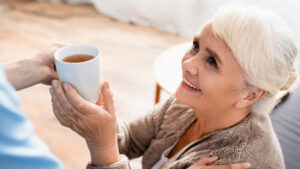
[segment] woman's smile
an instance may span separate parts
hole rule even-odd
[[[196,92],[201,92],[201,89],[195,86],[185,79],[183,79],[181,86],[182,84],[183,88],[189,91]]]

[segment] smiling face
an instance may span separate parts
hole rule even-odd
[[[232,110],[235,106],[237,102],[243,98],[245,93],[245,89],[247,89],[247,84],[243,77],[243,73],[242,69],[237,62],[229,48],[226,45],[222,39],[221,39],[213,33],[211,24],[207,24],[202,30],[199,35],[196,35],[194,39],[192,48],[188,51],[186,53],[182,61],[183,80],[175,94],[176,98],[180,103],[188,105],[196,111],[212,113],[210,112],[223,112]]]

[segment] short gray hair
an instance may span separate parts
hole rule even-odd
[[[225,41],[227,45],[231,50],[235,58],[244,71],[244,75],[246,80],[251,87],[263,89],[268,93],[265,96],[253,104],[251,106],[251,111],[260,113],[265,112],[270,112],[273,108],[276,102],[275,97],[280,90],[284,88],[288,88],[293,82],[296,74],[295,69],[295,62],[298,50],[296,40],[294,39],[294,35],[285,22],[277,15],[270,10],[254,7],[245,7],[236,5],[223,7],[218,10],[216,14],[211,21],[213,32]]]

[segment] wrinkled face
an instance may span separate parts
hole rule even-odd
[[[211,24],[207,24],[198,35],[195,36],[192,47],[189,51],[187,51],[182,61],[183,79],[175,94],[176,98],[180,103],[185,104],[198,111],[207,112],[215,112],[226,111],[234,108],[235,103],[241,99],[243,91],[247,88],[247,84],[243,77],[243,73],[242,69],[237,62],[229,48],[226,46],[225,42],[213,33]]]

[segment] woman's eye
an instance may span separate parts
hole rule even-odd
[[[197,54],[199,51],[199,43],[197,42],[193,42],[193,49]]]
[[[210,58],[209,56],[207,60],[208,64],[210,64],[212,66],[216,67],[217,69],[217,63],[214,57],[210,56]]]

